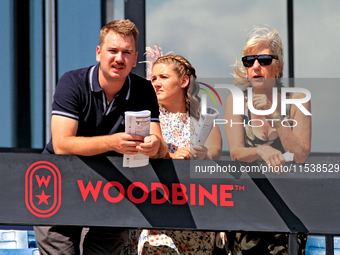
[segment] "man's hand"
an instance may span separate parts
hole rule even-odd
[[[147,156],[153,157],[151,156],[157,156],[161,144],[157,135],[152,134],[145,137],[143,142],[138,144],[136,148],[140,153],[141,153]]]
[[[144,142],[144,137],[138,135],[132,134],[128,134],[121,132],[123,133],[118,133],[111,135],[113,139],[113,146],[114,146],[113,150],[117,152],[122,154],[126,154],[130,155],[137,154],[139,150],[138,149],[137,147]]]
[[[160,125],[158,122],[151,122],[150,125],[150,135],[146,136],[144,140],[144,142],[139,148],[144,155],[147,155],[153,158],[165,158],[167,154],[167,145],[164,140],[162,136]]]

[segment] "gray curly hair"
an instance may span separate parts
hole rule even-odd
[[[242,52],[245,57],[252,48],[257,47],[261,45],[266,45],[271,50],[272,54],[278,57],[278,60],[274,60],[277,66],[280,71],[277,81],[276,86],[281,88],[282,84],[281,79],[283,75],[283,65],[284,67],[283,58],[283,48],[281,39],[276,29],[270,30],[267,28],[254,28],[251,33],[247,39],[244,47]],[[235,72],[233,75],[235,79],[234,82],[235,85],[240,85],[244,87],[248,87],[251,86],[249,81],[247,79],[246,72],[246,68],[243,66],[241,58],[240,58],[235,61],[234,68]]]

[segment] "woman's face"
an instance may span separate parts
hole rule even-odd
[[[161,105],[167,106],[182,103],[184,99],[184,89],[187,85],[183,77],[179,77],[177,73],[173,70],[173,65],[157,64],[153,66],[152,72],[151,81],[156,93],[158,101]]]
[[[246,70],[247,76],[253,88],[263,88],[264,86],[268,86],[272,87],[275,86],[275,80],[276,76],[279,76],[280,72],[279,68],[278,68],[274,59],[273,59],[271,64],[266,66],[261,66],[257,59],[256,59],[252,67],[247,67]],[[254,47],[249,50],[247,55],[271,55],[273,54],[269,48],[268,47],[268,46],[262,44],[258,46]]]

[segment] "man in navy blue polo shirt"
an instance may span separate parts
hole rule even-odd
[[[51,123],[52,139],[46,146],[43,153],[50,154],[69,154],[87,156],[102,154],[114,155],[142,153],[153,158],[162,158],[166,155],[167,147],[162,137],[158,117],[159,113],[157,99],[153,87],[149,82],[142,78],[130,73],[132,67],[136,66],[137,56],[137,46],[138,30],[130,20],[120,20],[111,22],[104,26],[100,33],[100,42],[96,49],[96,59],[99,64],[91,67],[76,70],[65,73],[60,79],[57,86],[52,107],[52,118]],[[36,237],[41,254],[79,254],[79,245],[82,227],[35,227]],[[84,239],[83,254],[119,254],[127,238],[127,230],[116,228],[90,228]],[[139,111],[142,110],[151,110],[150,136],[144,137],[124,133],[124,111]]]

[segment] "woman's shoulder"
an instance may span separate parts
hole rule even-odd
[[[301,99],[306,98],[306,94],[305,94],[301,92],[290,92],[289,95],[289,99]]]
[[[239,87],[239,88],[241,91],[243,96],[246,97],[247,97],[248,92],[247,88],[243,88]],[[233,100],[233,97],[236,96],[232,93],[228,93],[230,94],[228,95],[226,100],[228,101]]]

